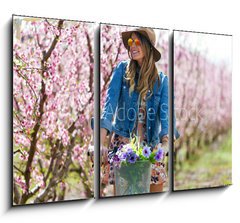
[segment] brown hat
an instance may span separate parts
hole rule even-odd
[[[133,32],[137,32],[144,36],[147,40],[151,43],[153,51],[153,56],[156,63],[161,58],[161,54],[155,47],[155,43],[156,39],[154,30],[151,28],[146,28],[142,27],[140,28],[136,28],[130,31],[122,32],[122,37],[123,43],[126,49],[129,49],[128,43],[128,39],[132,37],[131,36]]]

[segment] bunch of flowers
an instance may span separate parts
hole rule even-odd
[[[164,150],[161,148],[156,149],[152,150],[148,145],[141,145],[137,136],[131,138],[129,143],[124,145],[121,145],[115,155],[114,154],[110,161],[114,166],[120,168],[123,164],[124,166],[133,164],[139,161],[151,161],[149,162],[153,164],[156,162],[160,162],[163,160],[164,154]]]

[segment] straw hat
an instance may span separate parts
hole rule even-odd
[[[156,63],[161,58],[161,54],[155,47],[156,38],[154,30],[151,28],[146,28],[142,27],[140,28],[136,28],[130,31],[122,32],[122,37],[123,43],[126,49],[129,49],[128,43],[128,39],[132,37],[131,36],[133,32],[137,32],[144,36],[150,43],[152,47],[153,51],[153,56]]]

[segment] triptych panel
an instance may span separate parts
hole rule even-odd
[[[118,196],[156,192],[168,191],[167,163],[168,158],[164,153],[160,139],[164,138],[164,145],[168,150],[168,129],[169,125],[168,120],[168,40],[169,30],[101,24],[101,90],[100,94],[101,108],[100,132],[101,138],[101,150],[104,155],[103,160],[107,161],[101,165],[100,194],[101,197],[110,196]],[[139,85],[139,90],[137,90],[137,82]],[[104,153],[107,149],[108,154]]]
[[[93,115],[94,101],[93,66],[94,62],[93,51],[94,24],[83,22],[30,17],[14,16],[13,23],[13,193],[13,202],[17,205],[67,200],[82,199],[93,197],[93,162],[87,152],[93,147],[92,132],[88,120]]]
[[[13,206],[21,205],[93,198],[95,189],[99,188],[99,198],[164,192],[224,186],[231,184],[231,67],[232,36],[180,31],[174,31],[170,47],[169,40],[171,32],[166,29],[106,24],[100,24],[100,47],[99,74],[94,69],[94,44],[95,23],[88,22],[20,16],[13,16],[13,87],[12,92],[13,108],[13,186]],[[94,108],[95,103],[99,104],[100,116],[98,133],[100,140],[99,146],[94,141],[91,120],[95,113]],[[94,145],[100,152],[99,163],[94,162]],[[94,169],[99,171],[99,181],[94,186]],[[100,94],[100,103],[94,102],[94,94]],[[99,75],[100,84],[94,82],[94,75]],[[169,104],[171,92],[174,97],[173,103]],[[170,141],[174,141],[173,148],[169,147]],[[169,114],[174,114],[172,123]],[[99,93],[95,88],[99,84]],[[173,139],[169,137],[173,131]],[[172,46],[173,52],[168,51]]]
[[[232,106],[231,83],[232,64],[231,60],[232,56],[232,36],[192,32],[174,31],[174,85],[175,109],[177,118],[176,124],[177,128],[181,133],[181,137],[176,142],[174,148],[175,153],[174,160],[174,190],[183,190],[224,186],[231,184],[232,155],[231,151],[232,143],[231,129],[232,123],[232,114],[231,110]]]

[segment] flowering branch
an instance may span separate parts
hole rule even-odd
[[[27,162],[26,168],[24,174],[26,185],[27,189],[25,193],[23,193],[20,204],[24,204],[25,203],[28,198],[29,200],[29,185],[31,170],[30,172],[31,168],[33,159],[36,149],[37,137],[38,131],[40,127],[40,121],[43,115],[44,111],[44,104],[47,99],[47,95],[45,93],[45,84],[42,79],[41,97],[39,105],[39,113],[38,120],[35,125],[32,132],[31,137],[32,139],[29,151],[29,156]],[[57,44],[59,38],[58,34],[54,39],[47,53],[42,52],[44,56],[42,61],[41,62],[42,66],[42,70],[45,70],[45,65],[47,61]],[[58,27],[60,30],[63,25],[63,20],[60,20],[58,24]]]

